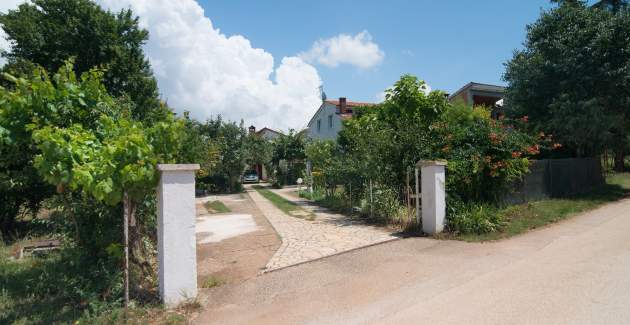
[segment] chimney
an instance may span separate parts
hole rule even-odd
[[[256,132],[256,127],[252,125],[247,129],[249,129],[249,133],[252,134]]]
[[[341,114],[345,114],[347,111],[347,102],[345,97],[340,97],[339,100],[339,113]]]

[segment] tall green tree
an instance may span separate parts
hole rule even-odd
[[[504,78],[508,83],[507,96],[507,115],[513,117],[527,116],[531,131],[550,133],[565,147],[564,155],[577,157],[598,155],[606,148],[614,149],[616,156],[616,170],[623,170],[623,158],[627,151],[630,126],[630,38],[630,11],[621,5],[614,10],[601,10],[589,7],[584,1],[561,1],[558,7],[543,12],[538,20],[527,28],[527,36],[523,49],[515,52],[513,58],[507,63]]]
[[[11,42],[11,48],[4,55],[9,61],[3,70],[15,73],[21,73],[23,64],[35,63],[49,71],[56,71],[70,58],[74,58],[74,68],[76,73],[80,74],[98,66],[105,69],[103,81],[109,93],[115,97],[128,96],[134,104],[133,115],[136,119],[143,119],[149,116],[152,111],[160,108],[157,85],[147,60],[141,48],[148,38],[148,32],[139,27],[137,17],[128,9],[115,13],[104,10],[91,0],[34,0],[21,5],[16,9],[0,16],[0,24]]]
[[[302,177],[305,169],[305,161],[306,155],[305,151],[306,139],[304,132],[297,132],[294,130],[289,130],[289,134],[282,134],[273,140],[273,151],[271,159],[272,164],[272,168],[276,171],[277,181],[283,184],[293,184],[298,178]]]
[[[491,119],[489,111],[481,106],[472,110],[469,106],[449,104],[441,91],[434,91],[426,95],[420,90],[425,83],[412,75],[404,75],[386,94],[386,100],[375,107],[367,108],[356,117],[345,122],[338,139],[340,155],[344,166],[353,166],[356,177],[375,183],[380,187],[387,188],[399,193],[408,176],[412,177],[414,168],[419,160],[431,160],[442,159],[448,161],[447,190],[451,198],[466,201],[495,201],[509,184],[527,172],[528,160],[524,156],[538,154],[539,147],[534,147],[535,139],[519,131],[511,121],[498,121]]]
[[[249,133],[246,137],[244,144],[245,156],[246,164],[250,166],[259,164],[264,166],[269,164],[272,160],[273,150],[272,142],[269,140],[255,133]]]

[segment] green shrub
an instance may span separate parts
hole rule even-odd
[[[458,201],[449,200],[447,207],[447,222],[446,226],[448,231],[455,233],[466,234],[483,234],[501,230],[505,223],[497,208],[488,204],[470,203],[466,204]]]
[[[450,103],[439,90],[426,94],[421,90],[426,87],[425,83],[414,76],[404,75],[392,88],[386,91],[386,101],[375,106],[356,108],[354,118],[345,121],[336,143],[328,141],[311,142],[306,149],[307,157],[312,161],[314,185],[328,191],[327,196],[333,196],[338,186],[343,185],[345,199],[363,200],[362,215],[390,221],[411,219],[403,204],[401,187],[412,179],[417,162],[421,160],[447,160],[446,190],[449,197],[467,207],[458,207],[451,213],[454,231],[481,232],[498,227],[500,223],[488,212],[486,207],[497,202],[503,192],[515,181],[528,172],[529,162],[528,157],[536,156],[544,146],[552,140],[544,134],[534,136],[521,131],[524,121],[518,120],[492,119],[490,110],[484,107],[471,107],[467,105]],[[476,205],[484,204],[483,208],[472,208]],[[371,199],[369,187],[373,187]]]

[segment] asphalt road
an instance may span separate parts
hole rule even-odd
[[[194,320],[200,324],[435,324],[630,324],[630,200],[625,200],[570,219],[555,225],[504,241],[478,244],[417,238],[406,239],[355,251],[257,277],[239,284],[223,286],[210,290],[205,298],[205,310]]]

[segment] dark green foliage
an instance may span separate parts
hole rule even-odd
[[[244,142],[244,149],[246,153],[245,159],[247,166],[252,166],[258,164],[264,165],[269,164],[272,160],[272,156],[274,153],[274,148],[272,142],[259,135],[254,133],[249,133]]]
[[[36,324],[69,323],[82,316],[101,313],[109,309],[119,302],[122,286],[121,272],[116,271],[118,265],[117,259],[103,259],[90,256],[80,249],[68,247],[47,257],[39,258],[29,258],[19,262],[7,260],[7,256],[0,257],[0,323],[7,324],[17,323]]]
[[[221,117],[214,119],[209,119],[202,123],[194,120],[186,119],[187,138],[183,141],[184,155],[186,161],[200,163],[202,168],[197,175],[197,189],[213,193],[232,192],[238,192],[242,191],[241,177],[246,168],[247,154],[247,133],[244,127],[235,123],[223,121]]]
[[[273,150],[270,168],[273,172],[274,182],[276,186],[291,185],[295,184],[298,178],[304,177],[305,165],[305,146],[306,140],[304,132],[297,132],[291,129],[288,134],[282,134],[273,140],[272,145]]]
[[[606,148],[615,150],[620,162],[629,143],[628,134],[630,127],[630,42],[630,11],[624,6],[615,6],[613,10],[600,10],[588,7],[583,1],[563,1],[558,7],[542,13],[538,20],[527,27],[527,36],[524,49],[515,52],[513,59],[506,64],[505,80],[509,83],[506,102],[508,116],[517,117],[527,116],[529,120],[528,127],[531,131],[552,134],[556,140],[564,146],[563,155],[576,157],[600,155]]]
[[[153,111],[160,108],[157,86],[148,62],[141,48],[148,38],[148,32],[138,27],[138,18],[129,10],[113,13],[106,11],[90,0],[35,0],[31,3],[22,4],[18,8],[0,16],[0,23],[13,44],[6,56],[10,62],[2,69],[17,74],[24,70],[23,65],[33,63],[40,65],[48,71],[57,71],[70,57],[75,59],[74,69],[79,74],[100,66],[105,69],[104,83],[109,93],[114,97],[127,96],[133,104],[133,116],[140,119],[152,118]]]

